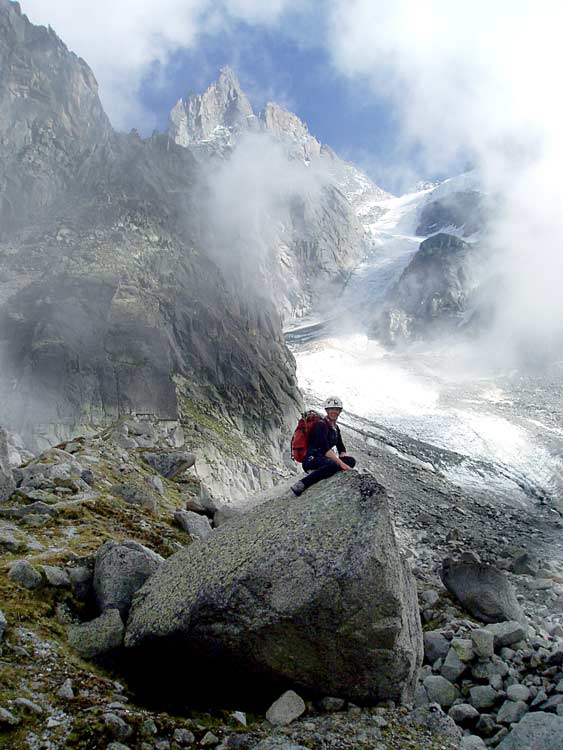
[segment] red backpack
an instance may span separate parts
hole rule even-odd
[[[311,433],[315,425],[324,420],[323,417],[313,410],[311,410],[303,413],[293,434],[291,441],[291,451],[293,460],[301,463],[305,459],[308,445]]]

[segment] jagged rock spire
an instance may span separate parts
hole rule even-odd
[[[185,146],[191,143],[203,141],[211,137],[218,127],[225,127],[236,131],[245,129],[254,116],[251,104],[241,87],[238,78],[232,69],[227,66],[221,69],[218,80],[211,84],[202,95],[192,95],[185,101],[180,99],[170,113],[169,132],[174,141]]]

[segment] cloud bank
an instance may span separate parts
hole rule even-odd
[[[563,59],[560,30],[563,26],[563,5],[557,0],[544,0],[540,4],[526,0],[490,2],[479,0],[453,3],[448,0],[395,0],[391,4],[369,0],[336,0],[331,3],[330,31],[327,43],[338,69],[376,94],[386,96],[397,112],[403,141],[420,146],[425,163],[435,171],[446,171],[470,157],[482,177],[484,188],[499,200],[500,209],[491,232],[492,270],[504,278],[496,301],[497,317],[490,344],[492,350],[519,355],[540,348],[547,354],[561,351],[563,338],[563,306],[560,289],[563,278],[563,217],[560,194],[563,171],[563,140],[560,126],[563,107],[558,91]]]

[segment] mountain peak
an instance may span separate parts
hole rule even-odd
[[[260,115],[260,119],[266,130],[272,133],[276,138],[293,142],[298,148],[301,153],[302,158],[309,162],[313,157],[318,157],[321,151],[321,144],[310,133],[306,124],[296,115],[277,104],[269,101]]]
[[[217,80],[211,84],[203,94],[192,95],[186,100],[180,99],[170,113],[169,124],[169,133],[176,143],[184,146],[210,139],[218,128],[226,128],[233,131],[246,129],[249,119],[255,117],[251,104],[241,87],[238,78],[232,68],[226,66],[221,69]]]

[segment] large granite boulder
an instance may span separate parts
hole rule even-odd
[[[505,575],[499,570],[492,566],[479,563],[446,558],[442,563],[441,577],[445,586],[468,612],[482,622],[491,623],[512,620],[524,622],[525,616],[518,602],[513,588]]]
[[[112,608],[117,608],[123,618],[126,618],[134,594],[157,569],[164,560],[161,556],[136,541],[128,540],[123,542],[106,541],[97,551],[95,560],[94,579],[94,589],[100,613]]]
[[[7,437],[4,429],[0,426],[0,503],[6,502],[14,491],[16,487],[9,461],[8,454]]]
[[[400,556],[391,521],[385,489],[370,476],[349,472],[317,484],[297,499],[288,492],[259,506],[213,533],[205,544],[192,545],[169,558],[135,596],[127,627],[126,645],[129,650],[133,682],[167,700],[180,696],[225,704],[232,700],[265,704],[290,687],[306,697],[336,695],[366,705],[384,700],[407,701],[412,698],[418,668],[422,660],[422,639],[414,579]]]

